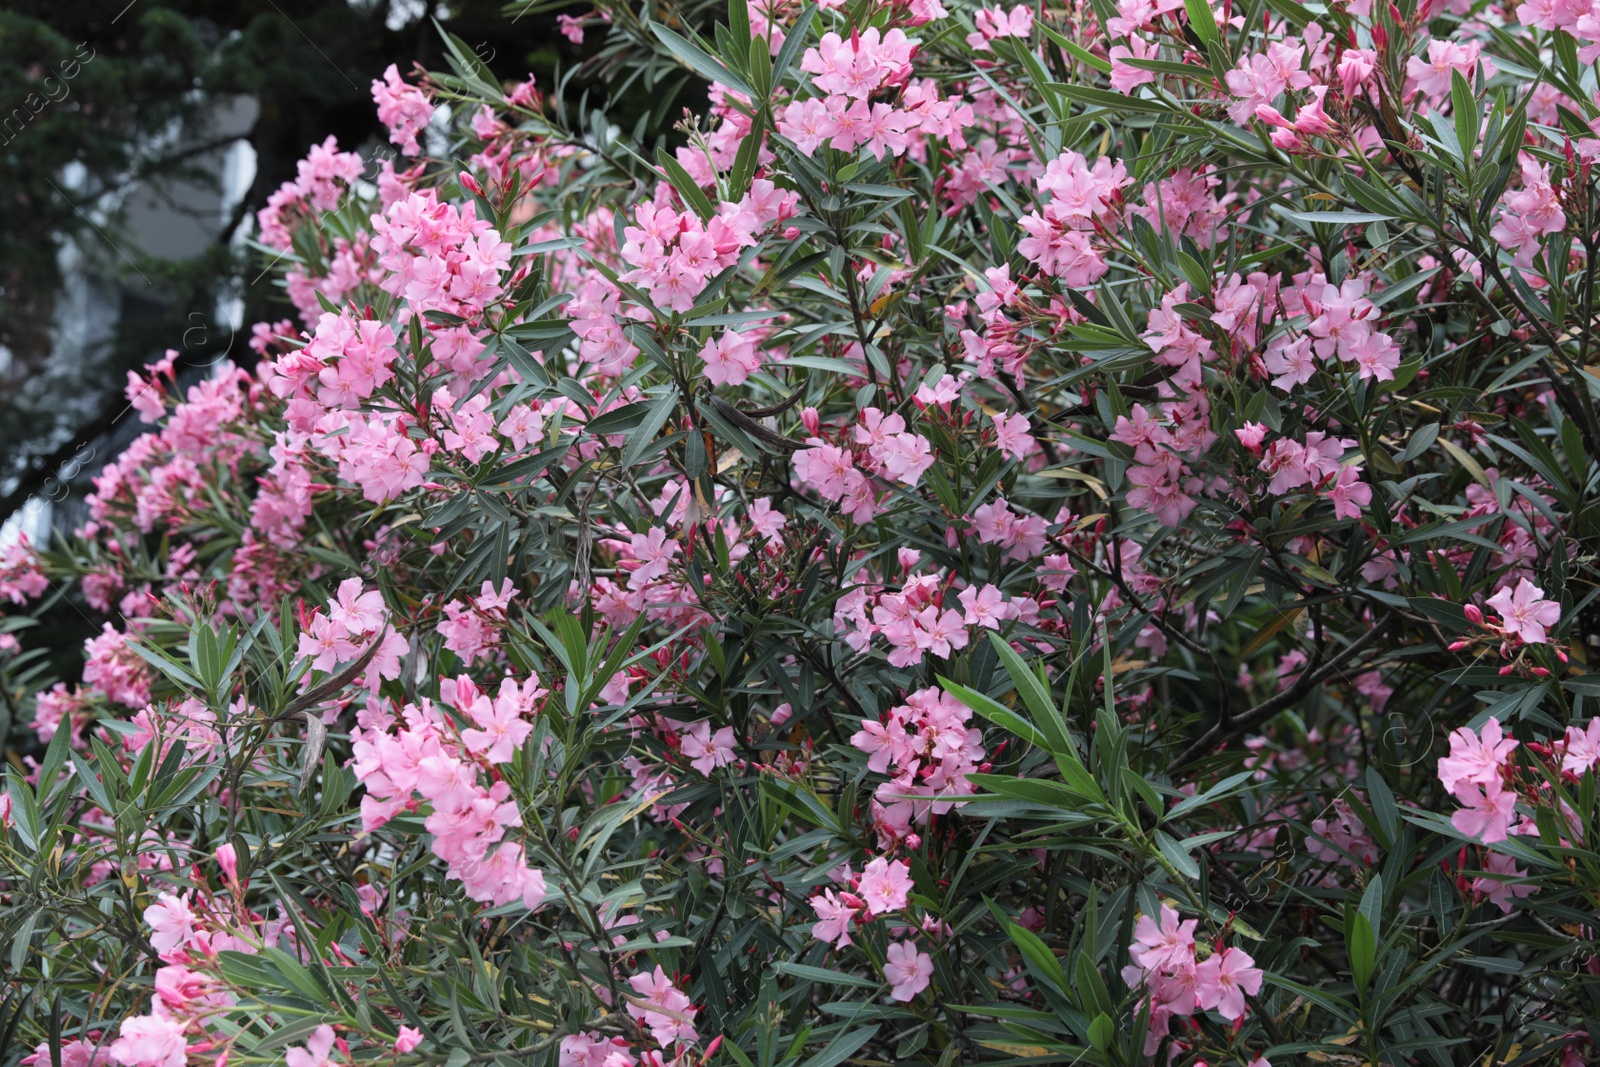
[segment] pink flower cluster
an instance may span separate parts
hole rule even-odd
[[[1129,180],[1123,163],[1103,156],[1091,166],[1078,152],[1067,152],[1050,162],[1036,184],[1040,194],[1050,196],[1042,211],[1026,212],[1017,222],[1027,235],[1016,244],[1018,253],[1069,288],[1089,288],[1110,270],[1097,236],[1115,232],[1121,211],[1122,193]]]
[[[129,645],[129,635],[114,629],[110,623],[104,623],[100,635],[86,640],[85,649],[87,656],[83,672],[84,684],[101,692],[111,701],[132,709],[141,709],[150,702],[152,676],[149,665]]]
[[[886,155],[925,158],[924,139],[940,137],[955,149],[966,148],[963,130],[975,123],[974,110],[959,96],[944,96],[932,80],[910,80],[911,64],[918,42],[906,37],[903,30],[870,27],[845,39],[831,31],[802,56],[801,69],[813,74],[812,85],[825,96],[792,101],[777,115],[777,133],[793,142],[805,156],[813,156],[824,144],[848,153],[863,148],[880,161]],[[900,89],[898,105],[869,99],[891,89]]]
[[[1126,476],[1133,487],[1127,494],[1128,505],[1151,513],[1164,525],[1177,527],[1197,505],[1197,497],[1207,486],[1205,479],[1194,473],[1188,461],[1201,458],[1218,437],[1210,428],[1209,401],[1204,393],[1196,393],[1186,400],[1173,400],[1158,405],[1158,413],[1149,412],[1142,403],[1134,405],[1129,416],[1118,416],[1110,438],[1132,448],[1134,463]]]
[[[871,480],[874,476],[914,487],[936,460],[930,443],[921,434],[908,430],[904,417],[897,413],[886,414],[870,405],[860,412],[852,434],[841,433],[839,446],[820,437],[814,413],[807,416],[807,425],[813,428],[813,436],[806,440],[809,447],[796,453],[793,460],[796,481],[836,504],[857,523],[871,522],[877,511],[877,492]]]
[[[777,221],[792,216],[797,197],[763,182],[759,189],[754,185],[739,203],[722,203],[713,216],[704,220],[692,210],[678,210],[669,205],[664,194],[639,206],[634,224],[623,228],[625,243],[620,255],[634,267],[620,278],[646,291],[658,308],[682,313],[690,310],[712,277],[739,262],[742,250],[755,244],[757,232]]]
[[[1246,997],[1260,992],[1264,974],[1244,950],[1233,947],[1216,947],[1205,960],[1197,963],[1195,933],[1199,920],[1181,920],[1178,911],[1163,903],[1158,921],[1149,915],[1140,915],[1128,953],[1132,962],[1123,972],[1123,980],[1131,987],[1146,987],[1152,1017],[1145,1047],[1145,1055],[1153,1055],[1167,1033],[1171,1018],[1191,1015],[1196,1011],[1214,1011],[1230,1022],[1238,1022],[1246,1015]]]
[[[1517,793],[1514,788],[1507,788],[1507,781],[1513,771],[1508,758],[1519,742],[1505,737],[1498,718],[1490,717],[1478,733],[1463,727],[1450,734],[1450,754],[1439,760],[1437,773],[1441,782],[1463,807],[1452,815],[1452,823],[1462,835],[1490,844],[1506,839],[1514,818]]]
[[[339,151],[336,138],[331,135],[320,145],[313,145],[306,158],[298,162],[296,179],[285,183],[269,196],[266,206],[257,212],[257,222],[261,243],[285,251],[292,249],[290,225],[307,212],[325,212],[335,208],[365,170],[358,153]]]
[[[440,199],[434,189],[411,193],[372,218],[372,246],[385,273],[378,284],[387,292],[404,298],[414,314],[437,310],[472,320],[503,293],[502,274],[510,265],[512,250],[489,221],[478,219],[476,202],[469,200],[460,205]],[[452,337],[455,344],[470,344],[471,336],[462,325]]]
[[[17,605],[25,604],[28,599],[41,596],[49,584],[40,564],[40,560],[25,535],[19,535],[17,540],[0,548],[0,596]]]
[[[423,91],[403,81],[395,64],[390,64],[381,80],[375,78],[371,84],[372,95],[377,107],[377,118],[390,130],[390,142],[400,147],[401,154],[412,156],[421,152],[417,136],[431,121],[435,108]]]
[[[363,828],[371,833],[402,812],[429,806],[423,824],[433,837],[431,849],[471,899],[501,905],[519,899],[529,910],[538,907],[546,893],[542,872],[528,865],[522,843],[505,841],[506,831],[523,823],[508,783],[494,775],[493,785],[483,786],[479,776],[510,759],[532,731],[531,719],[546,693],[535,675],[518,682],[507,677],[493,698],[464,676],[441,682],[441,699],[461,717],[453,717],[427,699],[401,707],[398,716],[384,700],[371,701],[359,712],[350,766],[366,789],[361,805]]]
[[[865,719],[850,743],[869,755],[868,770],[891,776],[876,787],[871,815],[883,848],[907,839],[914,823],[927,823],[932,815],[947,813],[977,790],[966,776],[984,769],[983,732],[970,726],[971,710],[941,689],[927,688],[908,694],[905,704],[890,708],[881,722]]]
[[[877,857],[870,861],[854,884],[854,891],[837,892],[828,888],[812,898],[811,904],[818,917],[811,931],[814,938],[831,943],[840,950],[850,945],[852,927],[885,914],[902,910],[906,907],[913,886],[909,864],[903,861]]]
[[[1008,12],[998,4],[992,8],[980,8],[974,17],[975,32],[967,35],[967,42],[976,51],[991,52],[989,42],[997,38],[1010,37],[1026,40],[1031,36],[1033,24],[1033,8],[1019,3]]]
[[[361,578],[349,578],[341,582],[335,599],[325,609],[317,608],[303,621],[298,640],[297,660],[306,660],[314,671],[333,672],[338,664],[356,661],[378,640],[378,645],[366,673],[369,688],[376,689],[379,678],[392,679],[400,677],[401,659],[408,649],[406,638],[388,627],[388,614],[380,591],[365,589]]]

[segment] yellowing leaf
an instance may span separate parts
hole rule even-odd
[[[1458,445],[1446,438],[1440,437],[1437,442],[1459,463],[1463,466],[1478,483],[1492,491],[1492,487],[1483,470],[1476,460]]]
[[[1006,1042],[1000,1042],[978,1041],[980,1046],[1007,1053],[1014,1056],[1025,1058],[1035,1058],[1055,1055],[1052,1051],[1044,1046],[1030,1045]]]

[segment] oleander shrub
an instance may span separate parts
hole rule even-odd
[[[0,673],[12,735],[0,837],[1,1059],[44,1067],[274,1064],[832,1067],[842,1064],[1582,1064],[1600,1057],[1600,875],[1595,654],[1600,435],[1596,302],[1599,5],[1473,0],[1109,0],[989,9],[930,1],[735,0],[726,9],[610,1],[564,22],[620,87],[705,103],[630,132],[546,86],[496,84],[461,41],[447,40],[451,68],[372,84],[396,154],[376,164],[326,142],[259,215],[256,241],[294,313],[254,328],[255,368],[227,367],[178,396],[169,357],[127,384],[148,431],[98,476],[85,526],[52,545],[12,543],[0,558]],[[76,683],[47,678],[29,613],[65,595],[100,623]]]

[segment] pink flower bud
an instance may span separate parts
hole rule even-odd
[[[798,227],[792,226],[788,226],[782,233],[783,238],[788,241],[793,241],[799,238],[801,232]]]
[[[817,410],[813,407],[807,407],[801,411],[801,421],[810,436],[820,436],[820,420]]]
[[[1476,625],[1483,625],[1483,616],[1481,610],[1472,604],[1466,604],[1463,609],[1465,615],[1469,621]]]
[[[1275,108],[1268,105],[1258,105],[1255,111],[1255,117],[1270,126],[1283,129],[1292,128],[1292,124]]]
[[[1235,435],[1241,445],[1254,454],[1259,454],[1268,429],[1263,423],[1247,422],[1241,427],[1235,430]]]
[[[459,174],[458,179],[461,185],[472,193],[482,196],[484,194],[481,186],[471,174],[464,171]]]
[[[233,844],[225,843],[218,846],[214,855],[225,879],[232,884],[237,884],[238,880],[237,861],[237,854]]]

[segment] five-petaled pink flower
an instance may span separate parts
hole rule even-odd
[[[891,997],[898,1002],[908,1002],[929,986],[933,970],[933,964],[930,956],[921,952],[910,942],[901,942],[890,945],[887,950],[887,961],[884,966],[884,976],[892,984]]]
[[[1245,994],[1254,995],[1260,991],[1264,973],[1253,965],[1253,958],[1240,949],[1230,947],[1214,954],[1195,968],[1195,993],[1199,1006],[1204,1010],[1215,1010],[1230,1022],[1240,1020],[1245,1012]]]
[[[1147,971],[1176,970],[1193,958],[1195,947],[1194,932],[1199,922],[1194,919],[1181,921],[1178,912],[1170,906],[1162,904],[1159,925],[1150,915],[1141,915],[1136,924],[1134,932],[1135,943],[1129,948],[1129,954],[1134,963]]]
[[[1458,783],[1465,782],[1485,785],[1500,780],[1502,770],[1510,754],[1518,745],[1516,739],[1505,739],[1499,719],[1492,717],[1482,726],[1481,735],[1465,727],[1453,731],[1449,737],[1450,755],[1439,759],[1437,774],[1446,790],[1454,791]]]
[[[1514,592],[1504,587],[1486,602],[1502,617],[1501,627],[1508,633],[1515,635],[1528,644],[1539,644],[1548,641],[1546,628],[1556,625],[1562,615],[1559,601],[1542,599],[1544,590],[1532,584],[1527,578],[1521,578]]]
[[[874,916],[904,908],[913,884],[909,872],[909,865],[903,861],[890,861],[878,856],[864,868],[858,887],[858,892],[865,901],[869,912]]]

